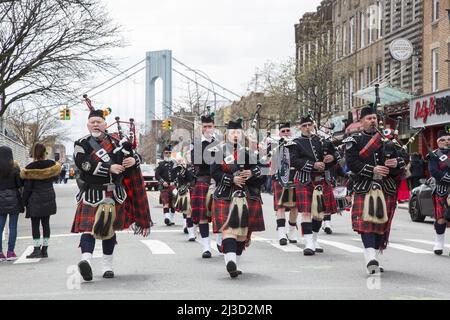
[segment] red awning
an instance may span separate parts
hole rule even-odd
[[[362,130],[362,127],[360,122],[354,122],[347,127],[345,131],[347,134],[357,132]]]

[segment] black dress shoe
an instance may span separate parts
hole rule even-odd
[[[48,258],[48,246],[42,246],[41,249],[41,254],[42,258]]]
[[[380,271],[379,265],[378,261],[374,260],[370,260],[367,265],[367,269],[369,274],[374,274],[379,271]]]
[[[109,279],[114,278],[114,272],[112,271],[107,271],[103,274],[103,278]]]
[[[193,238],[189,238],[188,240],[189,242],[193,242],[197,239]]]
[[[212,256],[211,252],[209,251],[205,251],[204,253],[203,251],[202,258],[211,258]]]
[[[78,268],[81,275],[85,281],[91,281],[93,278],[92,269],[88,261],[84,260],[78,263]]]
[[[25,257],[28,259],[33,259],[42,258],[42,253],[40,247],[34,247],[34,249],[32,253],[29,255]]]
[[[326,234],[332,234],[332,229],[328,227],[327,226],[324,230]]]
[[[314,250],[313,250],[309,248],[305,248],[303,251],[304,256],[311,256],[315,254]]]
[[[316,248],[315,251],[317,253],[323,253],[324,251],[324,249],[322,248]]]
[[[227,270],[229,273],[231,278],[236,278],[239,274],[236,263],[232,261],[229,261],[226,266]]]
[[[170,226],[170,220],[167,218],[166,219],[165,217],[164,222],[167,226]]]
[[[443,250],[434,250],[434,254],[438,255],[442,255],[443,254]]]
[[[279,244],[282,246],[283,246],[287,245],[287,241],[288,242],[286,238],[283,238],[279,240]]]
[[[173,222],[169,222],[168,226],[172,226],[176,224]]]

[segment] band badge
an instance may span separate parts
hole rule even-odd
[[[91,169],[91,164],[89,162],[85,162],[83,163],[82,164],[82,169],[87,172]]]
[[[448,156],[447,155],[443,155],[439,157],[439,160],[442,162],[446,161],[448,158]]]
[[[102,148],[103,149],[101,149],[95,153],[97,157],[98,157],[104,162],[110,162],[111,160],[111,159],[109,155],[106,150]]]

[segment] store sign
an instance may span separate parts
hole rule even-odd
[[[413,45],[408,39],[402,38],[391,41],[389,48],[391,55],[395,60],[402,61],[408,60],[412,56],[413,52]]]
[[[446,91],[426,96],[417,99],[411,100],[410,105],[410,118],[412,127],[418,127],[438,125],[443,124],[450,123],[450,92]]]

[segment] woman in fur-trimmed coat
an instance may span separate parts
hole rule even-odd
[[[31,218],[32,226],[32,232],[34,244],[34,251],[26,258],[45,258],[49,256],[47,252],[50,235],[50,216],[57,213],[56,197],[53,185],[55,177],[59,176],[61,169],[61,165],[52,160],[45,160],[46,149],[44,145],[37,143],[33,149],[33,155],[34,161],[28,165],[25,169],[21,171],[21,178],[25,180],[24,185],[23,200],[26,207],[26,218]],[[41,244],[40,225],[42,225],[43,231],[43,241]]]

